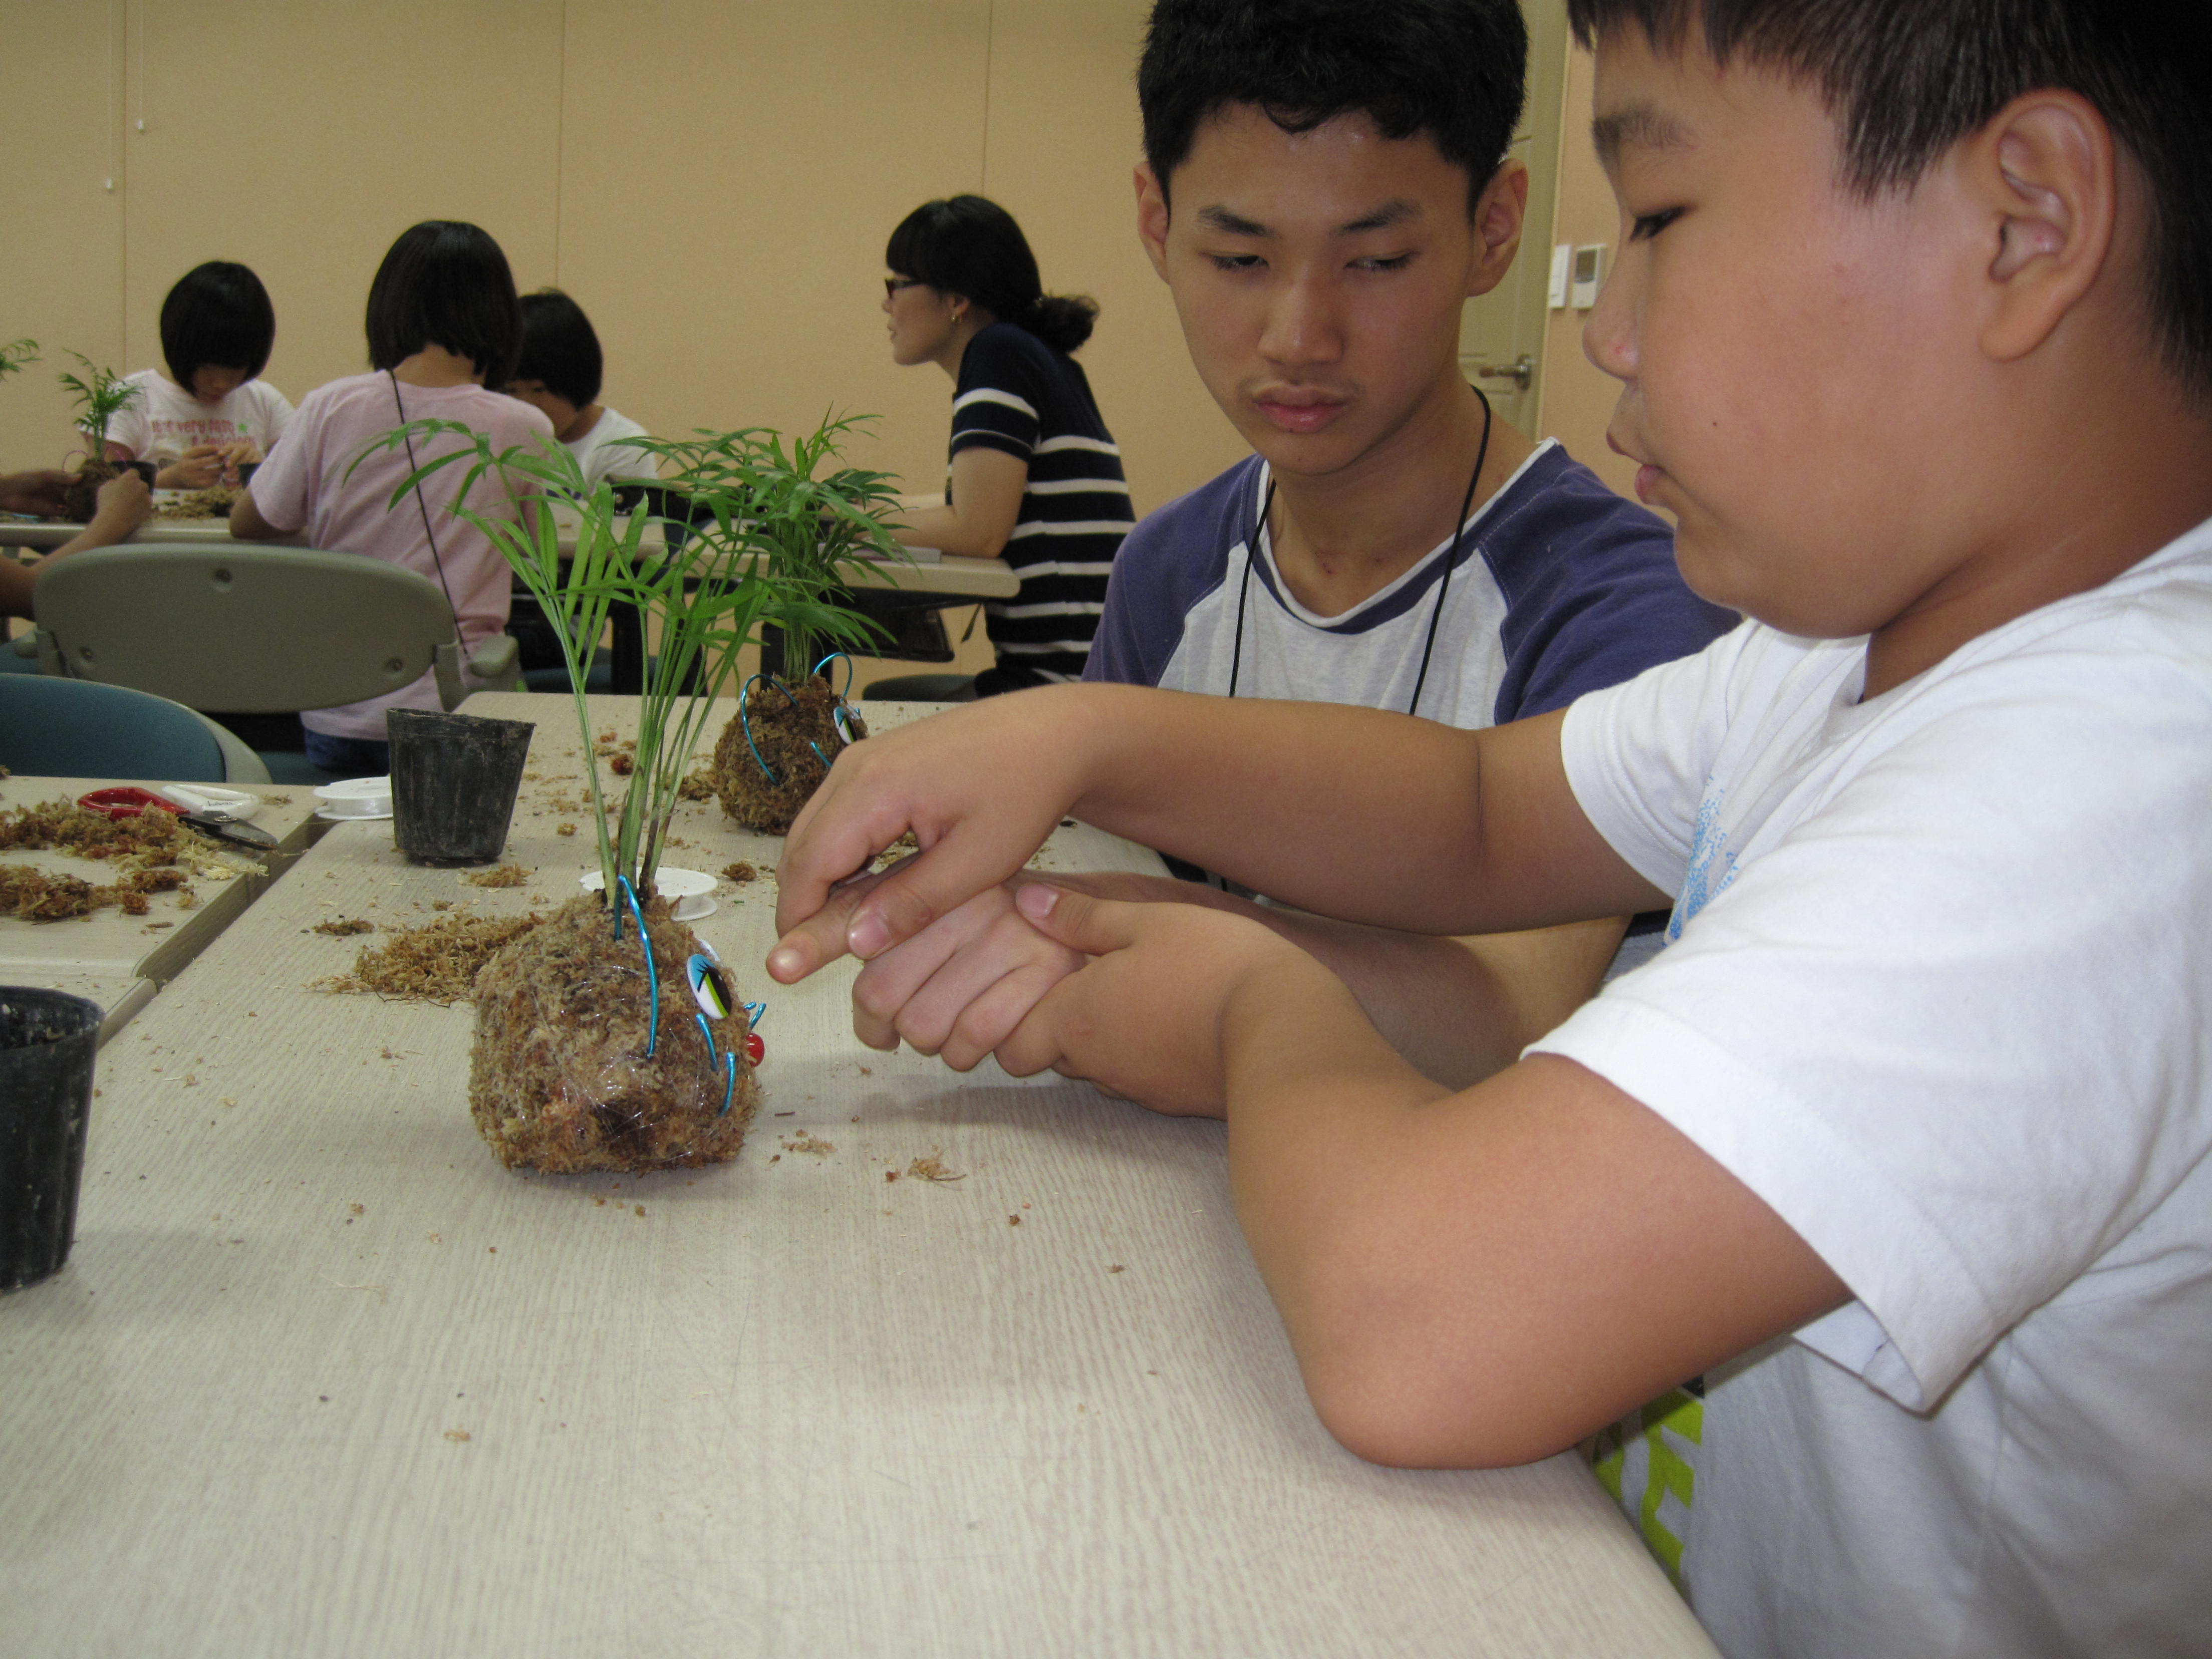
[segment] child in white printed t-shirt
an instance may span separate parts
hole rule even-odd
[[[258,378],[272,350],[276,323],[270,299],[254,271],[241,264],[211,260],[190,270],[172,288],[161,309],[160,332],[167,373],[149,368],[125,377],[138,395],[110,421],[106,453],[110,461],[154,461],[158,488],[192,489],[238,481],[240,465],[259,462],[282,435],[294,409],[280,392]]]

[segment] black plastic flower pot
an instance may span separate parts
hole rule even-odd
[[[51,990],[0,986],[0,1292],[34,1284],[57,1272],[64,1264],[72,1243],[92,1096],[95,1052],[104,1012],[88,1000]]]
[[[396,708],[386,711],[395,844],[410,860],[432,866],[483,865],[496,861],[503,851],[535,724]]]

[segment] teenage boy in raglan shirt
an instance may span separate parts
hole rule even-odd
[[[1176,305],[1194,366],[1255,455],[1145,519],[1121,544],[1085,678],[1226,696],[1357,703],[1473,728],[1544,712],[1705,647],[1737,621],[1683,584],[1664,523],[1610,490],[1553,441],[1538,445],[1495,416],[1457,360],[1462,306],[1503,280],[1519,248],[1528,175],[1504,155],[1522,105],[1527,34],[1516,0],[1164,0],[1153,9],[1137,82],[1147,158],[1136,177],[1139,235]],[[1462,1083],[1504,1065],[1616,971],[1656,951],[1660,915],[1622,942],[1623,917],[1513,937],[1452,941],[1346,926],[1181,884],[1122,875],[1091,884],[1102,895],[1202,902],[1259,918],[1338,969],[1431,1076]],[[971,1065],[989,1033],[955,1034],[932,1017],[942,1006],[877,974],[859,987],[860,1006],[898,1006],[912,1046]],[[1486,1034],[1478,1054],[1424,1041],[1449,1012]],[[1007,916],[1001,894],[945,925],[945,944]]]
[[[2211,12],[2156,0],[1570,0],[1595,60],[1596,139],[1622,212],[1621,252],[1586,331],[1586,349],[1625,385],[1612,435],[1639,463],[1638,493],[1675,511],[1685,576],[1751,619],[1708,650],[1537,717],[1469,733],[1373,710],[1082,685],[1031,692],[889,733],[845,751],[786,844],[772,975],[788,981],[847,948],[886,964],[898,944],[1022,865],[1067,812],[1333,915],[1430,931],[1495,930],[1674,902],[1672,942],[1492,1077],[1456,1093],[1421,1079],[1315,960],[1244,918],[1024,883],[1016,912],[1088,965],[1018,987],[1032,1006],[996,1052],[1011,1073],[1053,1066],[1164,1110],[1222,1115],[1237,1210],[1322,1419],[1353,1451],[1389,1464],[1482,1467],[1543,1457],[1636,1411],[1620,1494],[1730,1659],[1942,1655],[1948,1659],[2159,1659],[2205,1652],[2212,1520],[2212,373]],[[872,882],[840,883],[909,827],[923,850]]]

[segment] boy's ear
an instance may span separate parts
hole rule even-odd
[[[2108,125],[2094,106],[2075,94],[2056,89],[2032,93],[2012,102],[1967,143],[1968,185],[1995,227],[1996,247],[1987,268],[1990,304],[1979,342],[1984,353],[1996,362],[2014,362],[2037,349],[2095,283],[2112,252],[2118,213],[2116,149]]]
[[[1517,252],[1524,227],[1529,179],[1526,166],[1515,159],[1502,163],[1477,199],[1472,216],[1474,253],[1465,294],[1471,298],[1487,294],[1504,278]]]
[[[1159,279],[1167,281],[1165,240],[1168,231],[1170,214],[1166,193],[1148,162],[1141,162],[1135,167],[1133,178],[1137,204],[1138,234]]]

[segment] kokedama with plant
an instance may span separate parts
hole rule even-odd
[[[495,956],[477,979],[470,1103],[477,1125],[503,1164],[556,1172],[690,1167],[733,1158],[758,1107],[753,1018],[714,951],[674,916],[653,882],[690,758],[716,696],[735,675],[740,651],[771,625],[815,641],[855,641],[866,624],[828,602],[829,586],[812,568],[792,568],[768,529],[795,498],[863,538],[883,534],[866,509],[883,497],[880,474],[795,477],[830,453],[846,422],[830,422],[786,453],[775,433],[703,434],[695,441],[640,441],[678,469],[664,486],[672,514],[619,515],[610,484],[587,484],[573,457],[559,447],[492,449],[489,438],[453,423],[424,420],[381,441],[451,434],[465,445],[422,465],[393,495],[397,507],[424,477],[454,464],[469,467],[460,498],[484,475],[498,477],[513,502],[535,501],[511,518],[454,509],[491,538],[553,625],[569,678],[598,845],[601,891],[577,896]],[[619,807],[610,808],[584,687],[611,607],[635,605],[658,643],[641,701],[631,774]],[[574,552],[563,561],[552,505],[574,515]],[[644,540],[656,521],[667,532],[665,550]]]
[[[112,418],[139,398],[142,389],[76,352],[70,353],[85,371],[83,377],[64,370],[57,377],[77,404],[76,428],[86,439],[86,453],[64,497],[64,518],[72,522],[88,523],[94,514],[99,487],[118,476],[123,468],[106,459],[106,440]],[[150,486],[154,470],[148,465],[141,466]]]
[[[836,648],[857,644],[879,628],[833,602],[871,561],[911,559],[884,528],[881,514],[895,505],[889,474],[850,468],[822,469],[839,458],[839,443],[855,422],[828,420],[812,434],[793,441],[788,454],[774,430],[755,429],[660,446],[660,453],[678,464],[681,477],[706,486],[702,500],[743,499],[749,516],[743,525],[718,517],[708,532],[726,545],[744,548],[797,598],[763,619],[779,630],[787,675],[757,674],[741,689],[738,708],[720,736],[714,757],[717,793],[727,815],[742,827],[761,833],[783,835],[823,781],[842,745],[866,737],[866,726],[832,682]]]

